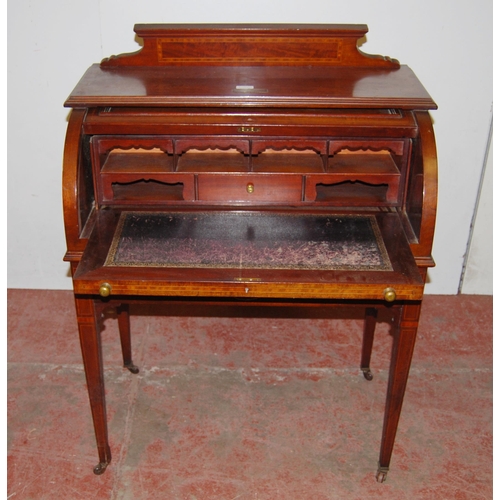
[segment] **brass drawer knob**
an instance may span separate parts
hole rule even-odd
[[[246,187],[247,192],[250,194],[254,192],[254,184],[252,183],[248,183]]]
[[[111,293],[111,289],[112,291],[111,285],[108,283],[102,283],[100,286],[99,291],[99,295],[103,297],[108,297]]]
[[[396,297],[396,291],[391,287],[389,287],[384,290],[384,298],[387,302],[391,302],[395,301]]]

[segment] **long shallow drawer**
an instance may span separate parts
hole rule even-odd
[[[299,175],[254,174],[230,175],[222,174],[199,174],[198,179],[198,200],[203,201],[217,201],[250,203],[255,202],[300,202],[302,198],[303,177]]]

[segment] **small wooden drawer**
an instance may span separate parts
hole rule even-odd
[[[198,197],[199,201],[236,202],[248,203],[257,202],[300,202],[302,198],[302,175],[253,174],[199,174],[198,179]]]

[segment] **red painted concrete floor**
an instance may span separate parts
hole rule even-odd
[[[424,301],[420,330],[388,479],[383,485],[375,482],[391,339],[388,324],[381,321],[377,326],[372,367],[376,378],[368,383],[358,371],[361,336],[361,318],[334,320],[326,310],[316,310],[314,317],[304,318],[299,310],[286,310],[293,318],[268,310],[269,317],[222,317],[229,311],[180,308],[170,308],[170,316],[148,316],[145,309],[136,309],[132,320],[135,360],[142,370],[136,376],[121,368],[117,324],[111,314],[104,319],[103,342],[110,437],[113,460],[103,476],[95,476],[91,470],[98,460],[79,349],[72,295],[66,291],[9,290],[8,295],[8,499],[155,499],[218,500],[275,499],[488,499],[492,497],[492,296],[427,296]]]

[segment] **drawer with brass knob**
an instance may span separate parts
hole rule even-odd
[[[264,173],[244,174],[235,174],[229,175],[221,173],[199,174],[198,179],[198,197],[199,201],[242,202],[300,202],[302,198],[302,175],[273,175]]]

